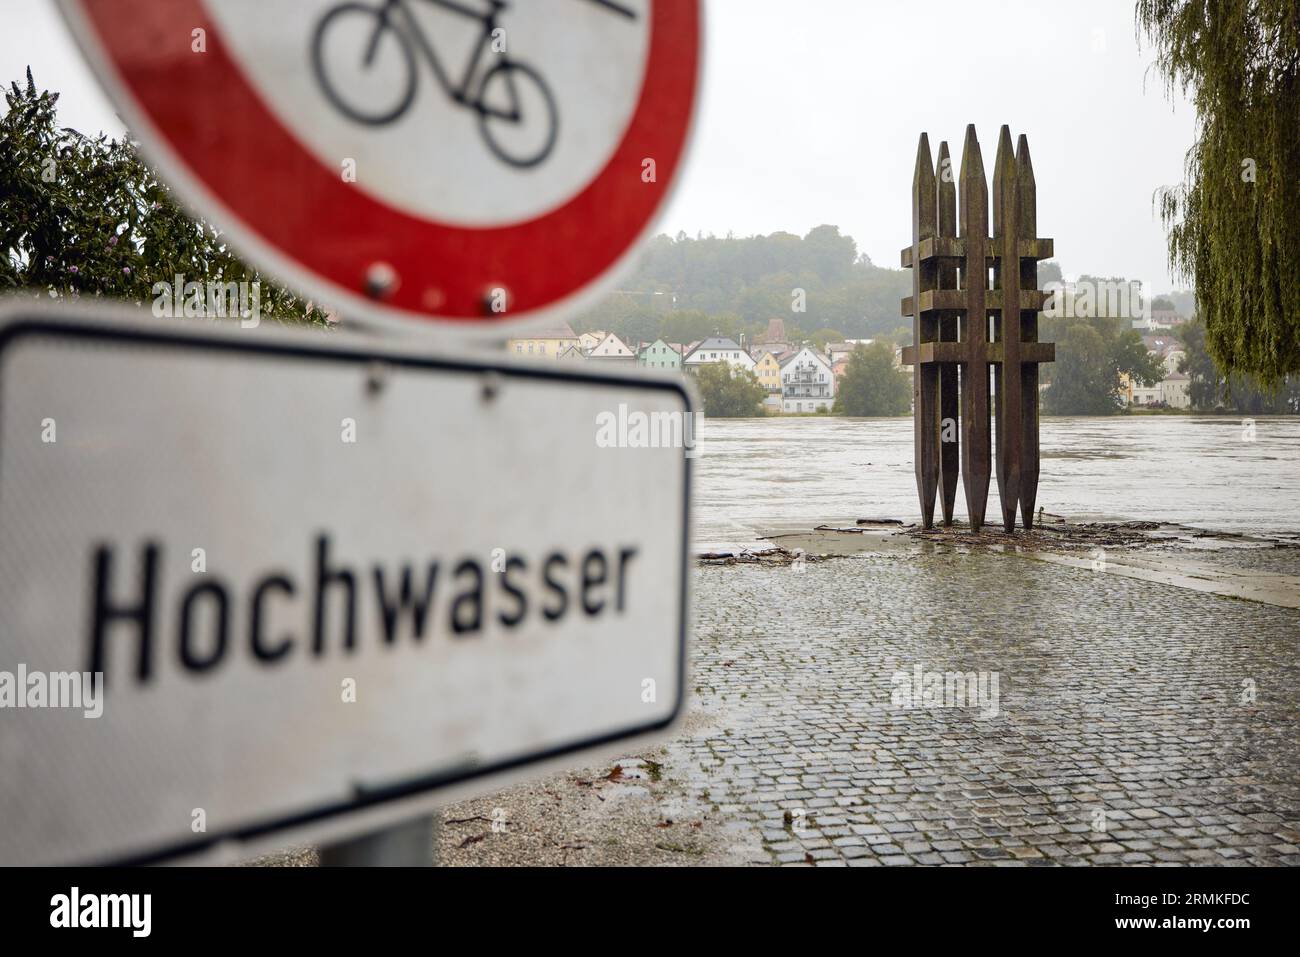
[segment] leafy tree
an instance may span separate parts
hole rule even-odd
[[[1168,90],[1190,93],[1197,112],[1197,138],[1185,160],[1185,183],[1159,197],[1159,208],[1169,231],[1169,262],[1180,276],[1193,280],[1199,311],[1205,322],[1207,348],[1221,370],[1253,374],[1269,385],[1300,370],[1300,157],[1300,17],[1295,0],[1137,0],[1136,23],[1151,41]]]
[[[659,334],[669,341],[689,341],[713,334],[734,336],[761,333],[772,316],[783,316],[789,329],[800,328],[806,335],[818,329],[834,329],[858,339],[891,329],[898,323],[900,299],[911,290],[910,270],[879,268],[857,250],[856,243],[833,225],[821,225],[802,237],[783,232],[751,237],[657,236],[644,246],[637,267],[620,289],[577,320],[576,328],[621,330],[623,320],[646,308],[663,318]],[[692,317],[688,322],[676,318],[683,312]],[[708,322],[696,321],[701,314]]]
[[[703,402],[705,416],[713,417],[749,417],[762,415],[761,404],[767,392],[751,371],[733,366],[725,362],[715,362],[701,365],[695,374]]]
[[[808,337],[813,346],[819,351],[825,353],[827,349],[828,344],[834,342],[843,342],[845,338],[843,334],[836,329],[824,328],[815,331]]]
[[[263,318],[325,324],[325,313],[294,294],[263,279],[229,250],[221,236],[205,223],[190,218],[175,202],[170,191],[139,158],[132,141],[92,138],[56,125],[57,94],[38,90],[28,68],[25,88],[14,82],[5,94],[8,109],[0,124],[0,289],[25,290],[41,297],[113,297],[147,305],[155,299],[153,287],[156,282],[172,283],[179,273],[188,282],[259,282],[259,306]]]
[[[1221,404],[1223,389],[1223,378],[1205,346],[1205,326],[1199,321],[1185,323],[1179,327],[1178,334],[1183,346],[1184,356],[1179,365],[1179,371],[1189,376],[1189,400],[1194,409],[1212,409]]]
[[[1045,330],[1051,330],[1045,341],[1056,341],[1056,361],[1050,367],[1051,383],[1043,397],[1043,411],[1051,415],[1111,415],[1120,410],[1121,373],[1150,387],[1164,379],[1165,370],[1160,360],[1147,352],[1140,336],[1130,328],[1124,328],[1125,319],[1102,319],[1068,320],[1062,329],[1057,323],[1045,323]]]
[[[705,338],[718,332],[720,324],[715,318],[700,310],[683,310],[666,315],[661,325],[659,335],[668,342],[688,343]]]
[[[911,393],[908,376],[893,365],[894,353],[890,346],[882,342],[874,342],[869,345],[857,345],[851,355],[839,384],[834,410],[849,416],[893,416],[906,414],[911,408]]]
[[[1197,321],[1184,324],[1179,330],[1185,355],[1178,368],[1189,376],[1189,397],[1194,408],[1208,410],[1226,408],[1244,414],[1292,414],[1300,412],[1300,376],[1290,376],[1278,384],[1266,387],[1253,377],[1239,373],[1223,375],[1206,349],[1205,324]]]

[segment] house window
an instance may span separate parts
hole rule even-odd
[[[522,343],[516,343],[516,352],[522,354],[523,350],[523,346]]]

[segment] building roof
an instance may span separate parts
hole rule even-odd
[[[603,339],[590,351],[594,353],[612,341],[615,345],[615,355],[633,355],[633,351],[614,332],[606,333]],[[594,356],[597,358],[607,357],[609,356]]]
[[[1157,334],[1147,334],[1142,337],[1143,344],[1149,352],[1154,352],[1164,356],[1171,351],[1182,351],[1183,347],[1180,339],[1176,336]]]
[[[811,347],[807,346],[799,349],[791,350],[778,360],[783,368],[788,363],[806,351],[822,363],[829,367],[831,364],[828,358],[824,356]]]
[[[738,343],[731,339],[726,337],[708,337],[699,343],[698,348],[703,349],[710,349],[739,351],[740,347]]]
[[[660,337],[652,341],[644,341],[639,343],[636,350],[638,354],[650,348],[661,344],[675,353],[680,354],[680,345],[667,342]]]
[[[567,322],[524,335],[519,335],[513,338],[524,339],[577,339],[578,335]]]
[[[687,359],[696,352],[708,350],[725,351],[743,351],[737,342],[729,338],[715,336],[706,338],[691,347],[687,355]]]

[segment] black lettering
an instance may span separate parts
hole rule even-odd
[[[206,581],[190,588],[182,603],[180,613],[180,643],[179,647],[180,659],[184,667],[192,671],[202,672],[210,669],[219,663],[225,652],[228,636],[228,596],[225,589],[217,581]],[[211,596],[215,602],[216,619],[212,652],[205,658],[197,654],[191,646],[192,620],[194,607],[202,596]]]
[[[625,602],[626,570],[628,562],[637,554],[638,549],[634,547],[623,547],[620,551],[617,590],[617,609],[620,613],[624,610]]]
[[[263,600],[273,588],[291,596],[295,593],[295,585],[284,575],[280,574],[267,577],[258,584],[251,599],[251,645],[254,656],[260,661],[271,662],[278,660],[288,653],[293,643],[292,637],[287,633],[277,647],[272,648],[263,644]]]
[[[155,575],[161,549],[155,542],[145,544],[141,560],[142,593],[138,604],[133,606],[116,606],[111,604],[109,596],[113,556],[113,550],[107,546],[100,546],[94,553],[94,595],[91,616],[91,640],[89,670],[92,674],[102,672],[107,677],[105,642],[108,626],[116,620],[137,622],[139,638],[136,669],[137,681],[146,682],[151,678]]]
[[[524,618],[527,612],[527,599],[525,593],[510,580],[510,570],[517,568],[521,570],[526,569],[526,563],[522,557],[512,555],[507,559],[502,575],[502,587],[515,601],[516,612],[509,614],[503,611],[499,613],[499,621],[508,627],[517,626]]]
[[[557,552],[549,555],[544,564],[544,582],[559,599],[558,608],[547,607],[543,609],[544,616],[551,621],[555,621],[559,619],[565,614],[568,604],[567,592],[563,584],[554,580],[551,574],[552,566],[556,564],[567,567],[567,560],[563,554]]]
[[[592,549],[583,560],[582,606],[589,616],[596,616],[603,608],[605,603],[603,599],[593,603],[590,599],[591,590],[605,583],[608,569],[608,563],[602,551],[598,549]],[[592,568],[593,563],[597,563],[598,571],[593,573]]]
[[[433,601],[433,595],[439,566],[436,561],[429,564],[422,597],[413,600],[412,583],[412,567],[408,564],[403,566],[398,597],[390,601],[385,585],[383,569],[377,565],[373,569],[374,579],[386,642],[391,644],[396,641],[399,614],[410,606],[413,625],[413,631],[415,639],[422,639],[427,615]]]
[[[460,579],[463,573],[472,572],[474,580],[472,588],[457,595],[452,605],[451,612],[452,631],[456,634],[479,631],[482,626],[483,600],[483,573],[479,564],[473,559],[465,559],[455,568],[454,577]],[[466,621],[461,613],[464,608],[471,608],[471,617]]]
[[[347,611],[345,621],[344,644],[350,653],[354,650],[355,642],[356,593],[354,576],[351,570],[346,567],[336,571],[327,569],[329,541],[326,535],[320,535],[317,540],[317,567],[313,632],[313,647],[315,655],[320,656],[325,653],[326,630],[326,588],[339,583],[347,587]]]

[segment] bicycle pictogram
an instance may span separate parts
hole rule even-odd
[[[397,121],[413,106],[418,86],[417,52],[428,63],[439,86],[452,102],[477,114],[480,134],[490,150],[500,161],[517,168],[536,167],[551,154],[558,136],[559,120],[555,99],[545,79],[534,67],[493,49],[501,18],[510,5],[504,0],[484,0],[487,9],[474,8],[459,0],[422,0],[456,15],[480,22],[477,44],[460,79],[449,74],[429,37],[409,7],[416,0],[381,0],[377,3],[343,2],[330,9],[317,24],[312,43],[312,60],[317,80],[330,103],[351,121],[379,127]],[[636,12],[614,0],[589,0],[599,6],[632,20]],[[397,84],[372,82],[379,76],[390,78],[396,72]],[[497,61],[485,66],[485,55]]]

